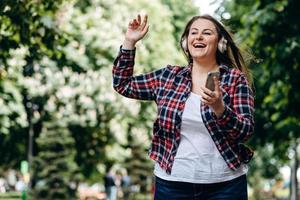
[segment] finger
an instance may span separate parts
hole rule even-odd
[[[139,25],[138,21],[136,20],[138,19],[134,19],[133,22],[135,25]]]
[[[144,35],[148,32],[149,28],[149,25],[147,25],[142,31],[142,35]]]
[[[209,89],[205,87],[200,86],[202,87],[200,87],[202,90],[206,95],[213,96],[213,91],[212,91]]]
[[[202,103],[209,105],[211,103],[205,99],[201,97],[200,96],[200,101],[201,99]]]
[[[222,94],[221,82],[219,80],[216,85],[218,86],[216,87],[215,88],[215,96],[216,94],[218,98],[222,98],[223,95]]]
[[[148,19],[148,15],[146,14],[143,19],[143,21],[141,25],[141,30],[144,30],[147,24]]]
[[[131,20],[129,23],[130,25],[134,25],[135,23],[135,19]]]
[[[138,14],[137,19],[138,23],[141,24],[141,18],[140,14]]]
[[[128,25],[129,30],[130,29],[134,29],[135,28],[135,24],[134,26],[133,22],[130,22]]]
[[[128,24],[130,25],[128,26],[129,28],[134,30],[137,29],[138,25],[133,22]]]
[[[133,20],[129,22],[129,26],[132,27],[134,27],[135,26],[134,21],[135,20]]]
[[[215,90],[218,94],[220,91],[220,83],[217,77],[215,75],[213,78],[215,87],[214,92]]]
[[[208,101],[212,98],[208,95],[202,90],[199,91],[202,99]]]

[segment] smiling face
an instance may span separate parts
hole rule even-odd
[[[216,55],[218,39],[218,34],[215,26],[210,20],[200,18],[195,21],[192,24],[189,31],[187,39],[188,50],[190,54],[193,59],[198,61],[216,59]]]

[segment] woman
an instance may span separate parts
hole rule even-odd
[[[142,17],[139,15],[129,23],[123,44],[120,49],[119,54],[114,63],[113,72],[113,84],[116,91],[126,97],[144,100],[154,100],[158,108],[157,120],[154,122],[152,143],[149,152],[150,158],[156,161],[154,172],[156,179],[155,200],[176,199],[203,199],[208,200],[217,199],[240,200],[247,199],[247,187],[246,174],[248,169],[247,164],[253,156],[253,152],[243,144],[252,135],[254,126],[253,115],[254,104],[253,93],[251,89],[251,77],[238,48],[229,33],[222,24],[210,16],[206,15],[193,17],[187,24],[181,38],[181,46],[189,62],[188,66],[184,67],[174,66],[169,66],[143,75],[133,76],[133,72],[136,43],[144,37],[148,31],[147,16]],[[220,78],[214,77],[214,89],[211,90],[205,87],[208,72],[219,71]]]

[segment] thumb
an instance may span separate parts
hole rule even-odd
[[[220,82],[216,76],[213,77],[214,83],[215,89],[214,87],[215,91],[216,92],[219,94],[221,93],[220,86]]]

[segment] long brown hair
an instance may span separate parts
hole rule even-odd
[[[196,20],[201,19],[205,19],[210,21],[215,25],[218,35],[218,41],[220,41],[222,37],[227,40],[227,47],[225,51],[223,53],[218,49],[216,53],[216,60],[218,65],[224,64],[225,65],[229,67],[232,67],[237,68],[243,72],[246,76],[250,85],[252,86],[252,75],[249,69],[245,63],[244,59],[241,53],[241,51],[235,43],[230,32],[220,22],[211,16],[209,15],[202,15],[200,16],[195,16],[189,20],[182,34],[181,38],[180,45],[185,55],[189,62],[190,63],[192,62],[192,58],[190,54],[187,49],[187,38],[189,34],[191,26]]]

